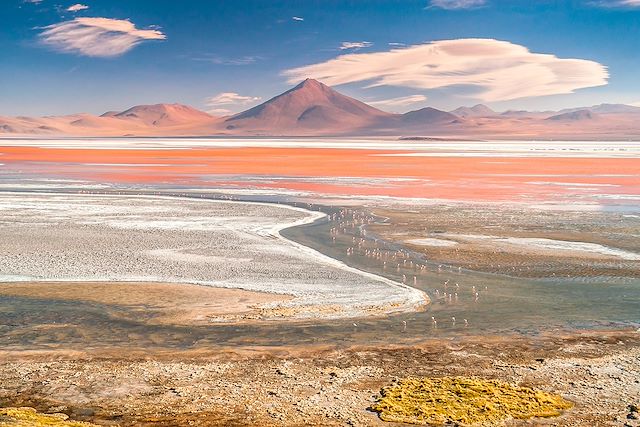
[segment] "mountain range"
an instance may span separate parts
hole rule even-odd
[[[250,136],[416,136],[454,138],[585,139],[607,138],[612,139],[640,138],[640,107],[618,104],[609,104],[545,112],[511,111],[499,113],[482,104],[469,107],[461,107],[449,112],[428,107],[402,114],[389,113],[347,96],[313,79],[307,79],[291,89],[259,105],[234,115],[218,117],[182,104],[161,104],[136,106],[120,112],[111,111],[98,116],[83,113],[63,116],[29,117],[0,117],[0,136]]]

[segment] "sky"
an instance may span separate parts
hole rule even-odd
[[[429,106],[449,111],[461,105],[484,103],[497,110],[551,110],[604,103],[640,104],[640,0],[534,0],[351,0],[246,1],[144,0],[1,0],[0,5],[0,115],[57,115],[84,112],[98,114],[112,110],[121,111],[133,105],[178,102],[221,115],[246,109],[283,92],[305,78],[315,78],[346,94],[388,111],[403,112]]]

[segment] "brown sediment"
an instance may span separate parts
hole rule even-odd
[[[593,332],[561,337],[551,335],[540,339],[495,337],[470,339],[429,341],[420,345],[388,348],[360,347],[346,350],[291,348],[278,354],[262,350],[254,353],[227,353],[193,358],[181,351],[162,357],[131,359],[128,355],[60,361],[55,355],[42,354],[36,359],[26,357],[12,361],[0,357],[0,401],[6,406],[32,406],[43,412],[64,412],[74,419],[90,421],[102,425],[185,426],[189,425],[288,426],[314,425],[335,426],[341,425],[384,426],[384,422],[367,409],[378,399],[380,389],[397,378],[424,377],[471,376],[487,380],[497,380],[561,395],[576,405],[551,423],[556,426],[598,425],[625,420],[629,405],[635,404],[640,395],[637,373],[640,368],[640,333],[627,332]],[[509,425],[530,425],[513,421]],[[540,419],[535,425],[546,425]]]
[[[107,306],[127,308],[124,310],[110,311],[113,316],[137,319],[145,318],[148,324],[201,325],[221,321],[244,321],[254,319],[263,319],[269,315],[268,309],[261,306],[271,303],[279,303],[291,300],[292,296],[251,291],[186,284],[130,282],[15,282],[0,284],[0,296],[12,296],[53,300],[87,302],[103,304]]]
[[[640,270],[640,260],[621,259],[611,255],[588,252],[559,250],[542,250],[535,248],[505,244],[501,245],[492,240],[465,238],[465,235],[526,238],[541,238],[564,241],[592,243],[623,250],[637,254],[637,222],[624,218],[621,214],[601,212],[555,211],[540,209],[529,209],[523,214],[521,208],[503,205],[469,204],[418,206],[405,205],[396,207],[372,208],[372,212],[387,219],[387,223],[367,225],[367,230],[387,240],[403,245],[423,254],[430,261],[472,270],[522,277],[592,277],[601,276],[637,278]],[[456,243],[450,246],[433,246],[416,244],[413,240],[423,238],[442,239]]]

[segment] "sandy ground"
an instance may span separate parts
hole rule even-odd
[[[48,195],[0,193],[0,239],[4,242],[0,249],[1,281],[119,281],[199,284],[294,296],[286,301],[274,301],[260,305],[264,317],[342,317],[416,310],[429,301],[423,292],[390,280],[349,267],[341,262],[284,238],[278,233],[282,228],[323,218],[324,214],[286,206],[204,200],[122,196],[72,195]]]
[[[31,405],[44,412],[64,412],[76,419],[87,420],[106,425],[180,426],[193,425],[218,426],[291,426],[314,425],[339,426],[388,426],[367,409],[375,400],[381,387],[399,377],[416,376],[470,375],[486,378],[496,378],[559,393],[576,404],[560,418],[506,423],[510,425],[597,426],[638,426],[638,421],[631,418],[628,406],[640,401],[640,334],[629,332],[585,335],[574,337],[548,337],[543,341],[504,337],[427,342],[414,348],[358,348],[340,351],[323,351],[283,349],[277,354],[261,352],[258,356],[249,354],[169,355],[151,360],[111,357],[107,359],[87,359],[79,355],[23,355],[18,359],[6,357],[0,365],[0,400],[6,406]]]
[[[198,325],[221,321],[237,321],[261,318],[263,314],[259,307],[266,304],[280,303],[293,299],[290,296],[214,287],[184,284],[105,282],[103,283],[61,282],[19,282],[15,283],[3,283],[0,287],[0,296],[11,296],[60,301],[74,301],[94,303],[125,308],[127,310],[113,310],[109,313],[117,317],[123,316],[132,320],[139,320],[141,315],[148,319],[147,324]]]

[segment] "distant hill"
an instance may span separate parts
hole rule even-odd
[[[209,120],[213,118],[211,115],[192,107],[180,104],[155,104],[153,105],[139,105],[118,113],[108,112],[102,115],[102,117],[111,117],[130,120],[136,120],[151,126],[171,126],[175,125]]]
[[[400,116],[403,123],[414,124],[430,124],[446,122],[454,122],[460,118],[456,115],[430,107],[426,107],[418,110],[410,111]]]
[[[472,107],[460,107],[450,112],[457,116],[462,118],[473,117],[489,117],[497,115],[495,111],[483,104],[478,104]]]
[[[576,111],[568,112],[551,116],[545,120],[560,121],[573,121],[592,120],[598,117],[598,115],[589,110],[578,110]]]
[[[513,138],[527,139],[592,138],[623,139],[640,138],[640,107],[620,104],[603,104],[554,112],[546,111],[509,111],[499,114],[483,104],[467,107],[461,107],[449,112],[427,107],[402,114],[387,113],[341,93],[316,80],[308,79],[289,90],[259,105],[230,117],[215,117],[189,106],[178,104],[138,105],[122,111],[110,111],[98,116],[84,113],[62,116],[32,117],[0,117],[0,135],[57,136],[208,136],[218,135],[239,136],[402,136],[407,138],[418,137],[422,140]]]
[[[565,109],[558,112],[559,114],[570,113],[578,111],[589,111],[593,113],[600,114],[615,114],[636,113],[640,113],[640,107],[622,104],[601,104],[589,107],[585,107]]]

